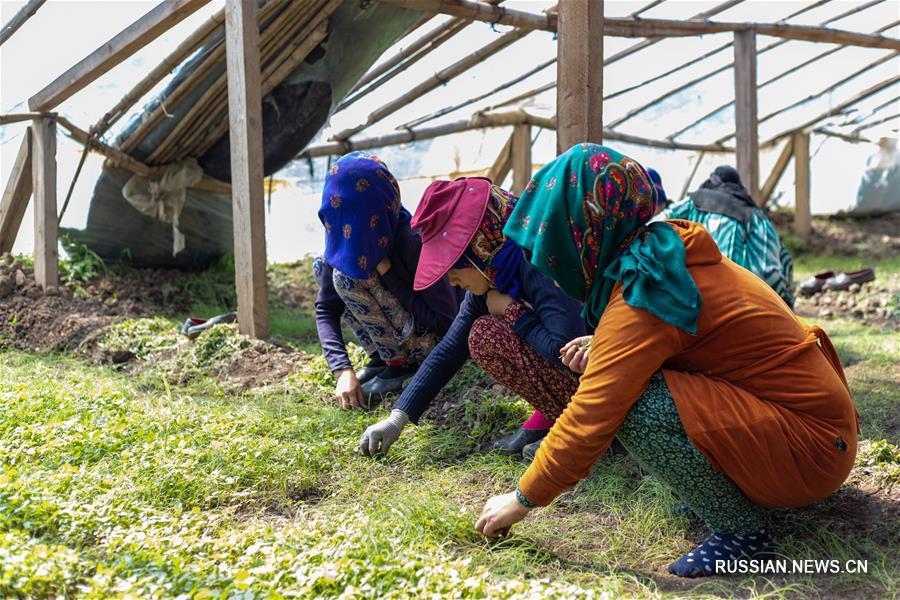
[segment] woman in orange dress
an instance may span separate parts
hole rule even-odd
[[[568,294],[585,302],[585,317],[596,328],[578,390],[547,436],[515,491],[489,500],[475,527],[492,538],[580,481],[616,437],[643,467],[669,485],[710,528],[711,534],[693,550],[670,565],[670,573],[688,577],[712,575],[729,560],[768,558],[774,549],[771,534],[765,530],[764,509],[798,507],[821,500],[838,489],[848,475],[856,455],[858,428],[856,411],[837,356],[824,331],[804,324],[762,280],[723,257],[702,225],[686,221],[665,221],[647,224],[656,203],[654,187],[641,165],[609,148],[580,143],[541,169],[529,184],[505,228],[506,235],[522,247],[531,263],[549,276]],[[581,364],[586,351],[573,347],[567,350],[566,364]]]

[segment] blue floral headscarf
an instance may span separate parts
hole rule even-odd
[[[411,219],[411,215],[401,205],[399,186],[383,162],[374,155],[359,151],[355,151],[340,158],[331,168],[326,178],[322,198],[322,204],[318,214],[326,233],[324,260],[334,268],[352,278],[361,279],[368,278],[381,260],[387,256],[399,226]]]

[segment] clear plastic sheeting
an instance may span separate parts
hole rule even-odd
[[[900,211],[900,150],[898,150],[897,139],[884,137],[879,142],[879,150],[869,158],[867,170],[863,174],[857,194],[856,204],[847,212],[852,216],[875,216]]]

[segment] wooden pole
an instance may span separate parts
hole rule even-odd
[[[0,33],[0,46],[4,43],[30,18],[34,15],[37,11],[47,0],[30,0],[27,4],[14,15]]]
[[[736,157],[737,169],[744,185],[754,199],[758,202],[759,194],[759,144],[757,126],[757,98],[756,35],[753,30],[735,32],[734,41],[735,69],[735,87]]]
[[[238,0],[226,0],[226,44],[230,139],[235,261],[235,275],[238,304],[238,320],[241,333],[263,339],[269,335],[266,264],[265,215],[264,211],[261,79],[258,39],[257,3]]]
[[[29,99],[28,104],[31,111],[50,110],[116,66],[178,23],[204,6],[210,0],[165,0],[150,11],[57,78],[43,89]]]
[[[433,75],[410,90],[370,113],[364,123],[341,131],[333,135],[332,140],[345,140],[376,123],[385,117],[409,105],[412,101],[445,84],[450,80],[478,65],[491,56],[529,34],[531,30],[525,29],[515,29],[496,38],[484,46],[475,50],[455,63]]]
[[[842,44],[864,47],[900,50],[900,40],[880,35],[872,35],[817,26],[791,25],[783,23],[730,22],[611,17],[605,20],[604,35],[619,37],[692,37],[698,35],[754,29],[758,34],[786,39]],[[558,31],[557,21],[552,13],[539,14],[499,7],[473,0],[380,0],[383,2],[414,10],[430,12],[440,12],[460,17],[523,28]],[[584,4],[596,3],[592,1]]]
[[[793,153],[793,142],[792,138],[788,138],[775,164],[760,193],[759,204],[761,207],[765,207],[774,190],[781,178],[790,160]]]
[[[486,176],[495,184],[502,186],[512,167],[511,151],[513,140],[513,133],[506,142],[492,165],[489,169]]]
[[[512,193],[518,196],[522,194],[531,179],[532,173],[531,127],[528,123],[514,126],[513,130],[511,148],[511,159],[513,175]]]
[[[584,142],[603,143],[603,121],[602,117],[604,10],[603,0],[586,1],[582,0],[560,0],[559,5],[557,81],[557,152],[561,153],[577,143]]]
[[[53,118],[44,117],[33,120],[32,163],[34,206],[34,272],[37,283],[44,289],[58,286],[58,261],[57,194],[56,131],[56,122]]]
[[[704,158],[705,154],[704,152],[700,152],[697,157],[696,161],[688,177],[684,183],[680,195],[676,201],[678,202],[686,198],[693,180]]]
[[[795,235],[807,242],[811,233],[810,175],[809,132],[799,131],[793,135],[793,149],[795,169],[795,207],[793,228]]]
[[[25,132],[15,161],[0,202],[0,254],[11,252],[17,236],[29,200],[32,194],[33,184],[31,145],[32,130],[29,126]]]

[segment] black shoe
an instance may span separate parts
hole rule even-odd
[[[521,427],[511,435],[501,438],[494,442],[493,449],[497,451],[501,454],[511,456],[520,454],[525,446],[529,444],[543,439],[548,433],[549,429],[525,429]]]
[[[522,455],[526,462],[531,462],[533,461],[542,441],[542,439],[526,445],[522,450]]]
[[[362,384],[372,379],[384,371],[387,367],[386,363],[377,354],[369,360],[356,374],[358,381]]]
[[[405,382],[416,372],[418,365],[406,365],[404,366],[390,366],[386,368],[376,376],[363,384],[361,389],[370,409],[377,405],[386,395],[402,391]]]

